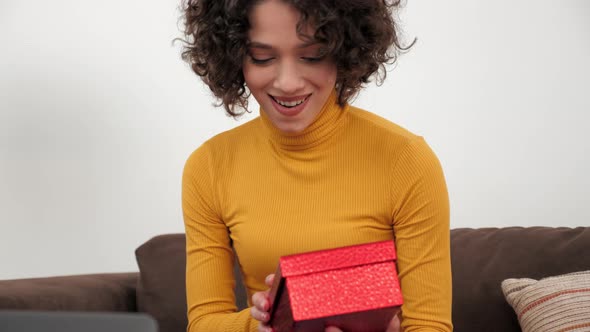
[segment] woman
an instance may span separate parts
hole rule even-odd
[[[210,139],[189,156],[183,175],[183,208],[187,240],[187,291],[189,331],[268,331],[268,285],[281,255],[393,239],[397,245],[399,277],[405,301],[401,315],[401,330],[406,331],[451,331],[451,290],[448,197],[444,177],[438,160],[423,139],[392,123],[369,112],[350,106],[348,100],[401,49],[391,11],[399,5],[382,0],[259,0],[192,0],[185,6],[187,44],[182,56],[210,88],[230,115],[237,116],[246,109],[248,97],[251,93],[261,106],[260,117]],[[232,246],[236,252],[253,307],[237,313],[234,302],[233,255]],[[394,318],[388,331],[395,331],[397,322]]]

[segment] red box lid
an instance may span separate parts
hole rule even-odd
[[[339,269],[349,267],[396,260],[396,253],[393,240],[383,241],[329,249],[280,257],[280,269],[282,277],[288,277]]]

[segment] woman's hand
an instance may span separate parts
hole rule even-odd
[[[386,331],[384,332],[400,332],[401,330],[400,326],[400,322],[397,312],[396,314],[390,322]],[[331,326],[333,327],[327,327],[325,331],[326,332],[343,332],[343,331],[336,327]]]
[[[252,300],[253,306],[250,311],[252,317],[260,322],[258,328],[258,332],[273,332],[272,328],[266,324],[269,320],[270,316],[269,312],[270,308],[269,290],[253,293]],[[385,332],[400,332],[400,321],[396,313]],[[270,289],[274,281],[274,274],[270,274],[265,279],[265,283]],[[326,328],[325,332],[344,332],[336,327],[331,326]]]
[[[252,300],[253,306],[250,311],[252,317],[260,322],[258,328],[258,332],[272,332],[272,328],[266,324],[269,320],[270,316],[269,312],[270,308],[269,290],[253,293]],[[265,279],[265,284],[270,288],[274,281],[274,274],[269,274]]]

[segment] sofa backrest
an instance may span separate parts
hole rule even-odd
[[[186,242],[184,234],[165,234],[154,237],[136,249],[135,253],[140,272],[137,288],[137,311],[146,312],[157,320],[160,332],[185,332],[187,324],[187,313],[185,280],[185,272],[186,258],[185,254]],[[234,273],[236,277],[236,304],[239,310],[247,308],[247,295],[240,276],[239,266],[236,259],[234,266]]]
[[[504,332],[521,331],[516,315],[505,299],[501,289],[501,282],[508,278],[527,278],[536,279],[578,271],[590,270],[590,228],[507,227],[503,228],[455,229],[451,231],[451,246],[453,281],[453,321],[456,332],[481,331],[500,331]]]
[[[187,309],[185,291],[185,267],[186,263],[185,252],[185,234],[166,234],[152,238],[136,249],[135,254],[140,272],[137,288],[137,311],[146,312],[157,320],[160,332],[186,332],[187,321],[186,314]]]
[[[453,322],[456,332],[498,332],[521,331],[514,311],[505,301],[500,285],[504,279],[525,277],[537,279],[549,276],[590,269],[590,228],[507,227],[507,228],[455,229],[451,231],[451,252],[453,279]],[[184,332],[187,326],[185,287],[185,234],[168,234],[152,238],[136,250],[136,256],[140,271],[140,276],[137,288],[137,298],[138,310],[151,314],[158,322],[161,332]],[[238,278],[236,293],[238,309],[246,308],[246,291]],[[239,269],[236,263],[235,273],[239,278]]]

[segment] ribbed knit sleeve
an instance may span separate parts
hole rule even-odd
[[[232,268],[233,258],[228,229],[220,217],[219,204],[216,198],[213,171],[211,164],[211,158],[206,143],[191,155],[185,165],[182,182],[182,203],[186,235],[186,248],[187,256],[186,277],[188,312],[188,332],[209,332],[213,331],[230,332],[256,331],[257,322],[251,319],[249,309],[238,312],[235,303],[234,288],[235,282]]]
[[[398,256],[399,277],[404,298],[402,327],[404,332],[429,331],[445,332],[452,331],[451,314],[451,303],[452,293],[450,261],[449,205],[447,189],[441,166],[436,156],[422,138],[418,137],[409,142],[397,159],[392,172],[392,198],[395,203],[393,214],[393,227]]]

